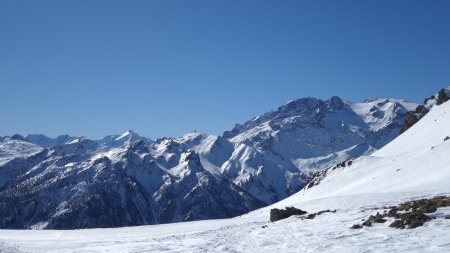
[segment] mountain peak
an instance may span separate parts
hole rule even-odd
[[[342,110],[344,107],[344,102],[341,98],[337,96],[334,96],[327,100],[327,102],[329,105],[330,109],[335,110]]]
[[[15,134],[9,139],[14,140],[27,141],[22,135],[18,134]]]
[[[138,135],[134,132],[135,131],[129,129],[129,130],[126,131],[121,135],[116,139],[118,140],[124,138],[128,136]]]
[[[301,98],[294,100],[289,101],[289,102],[284,105],[280,106],[277,111],[280,112],[288,111],[292,111],[298,109],[302,107],[313,107],[317,105],[319,103],[324,101],[321,100],[316,98],[310,97],[304,97],[306,98]]]

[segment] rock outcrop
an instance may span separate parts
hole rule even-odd
[[[281,209],[271,209],[270,212],[270,221],[273,222],[284,219],[288,218],[294,215],[303,215],[307,213],[306,211],[301,210],[294,207],[286,207],[285,210]]]

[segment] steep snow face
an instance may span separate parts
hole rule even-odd
[[[383,146],[398,136],[403,121],[408,111],[417,105],[413,103],[394,99],[380,99],[367,101],[363,103],[346,102],[338,97],[333,97],[325,101],[313,98],[306,98],[292,101],[274,111],[255,118],[242,125],[238,125],[232,130],[224,133],[223,137],[233,144],[234,148],[230,157],[220,168],[222,173],[233,179],[236,184],[268,204],[273,203],[290,195],[300,190],[311,175],[316,171],[327,167],[331,164],[341,162],[350,158],[367,154]]]
[[[354,194],[396,192],[432,192],[438,194],[442,192],[450,192],[450,139],[450,103],[445,103],[435,107],[421,120],[411,128],[386,146],[370,155],[358,158],[348,166],[328,170],[318,184],[314,185],[308,189],[304,189],[292,197],[303,201],[328,197]]]

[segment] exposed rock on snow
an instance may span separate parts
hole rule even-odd
[[[424,101],[423,105],[418,105],[414,111],[410,111],[407,115],[402,127],[400,131],[400,133],[402,133],[409,129],[409,128],[415,124],[424,116],[430,111],[433,106],[442,104],[450,99],[450,86],[447,87],[442,89],[435,95],[428,98]]]
[[[303,215],[307,213],[307,212],[304,211],[293,207],[286,207],[285,210],[281,209],[271,209],[270,212],[270,221],[273,222],[288,218],[294,215]]]
[[[385,223],[387,220],[384,218],[395,218],[395,221],[390,224],[389,227],[404,229],[406,228],[411,229],[416,228],[422,226],[433,218],[429,214],[435,213],[439,208],[450,207],[450,198],[445,196],[440,196],[430,199],[419,199],[421,200],[408,201],[397,206],[393,206],[386,210],[385,209],[383,214],[377,213],[376,215],[372,215],[365,221],[360,225],[356,224],[350,228],[357,229],[363,226],[371,227],[373,223]]]
[[[315,217],[324,213],[336,213],[337,210],[332,210],[334,211],[328,210],[323,210],[316,213],[313,213],[309,214],[305,217],[303,218],[308,219],[314,219]]]

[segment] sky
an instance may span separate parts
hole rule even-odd
[[[217,135],[260,114],[273,110],[290,100],[307,96],[325,99],[335,95],[354,102],[370,98],[394,97],[419,102],[450,83],[450,1],[442,0],[367,0],[363,1],[333,0],[282,0],[226,0],[202,1],[192,0],[130,1],[70,0],[41,1],[1,0],[0,5],[0,135],[43,133],[52,137],[62,134],[97,138],[131,129],[147,137],[177,136],[195,130]]]

